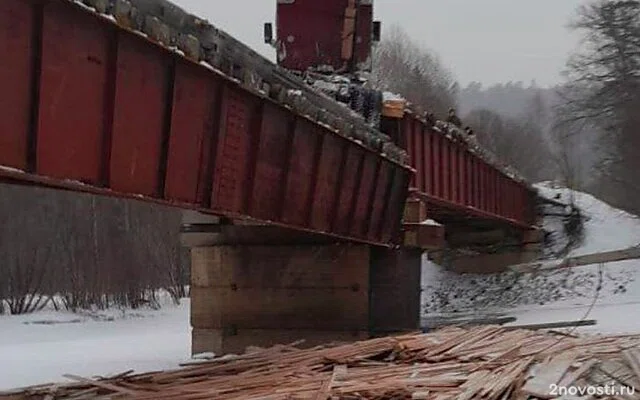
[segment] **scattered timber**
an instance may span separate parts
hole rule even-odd
[[[530,330],[553,329],[573,327],[578,327],[593,326],[597,324],[597,320],[578,320],[574,321],[563,321],[548,323],[506,326],[505,329],[525,329]]]
[[[636,259],[640,259],[640,246],[636,246],[627,249],[589,254],[581,256],[567,258],[562,260],[541,261],[511,266],[510,269],[516,272],[525,273],[544,271],[549,271],[568,268],[572,268],[597,264],[631,260]]]
[[[474,317],[472,316],[458,317],[454,316],[448,317],[427,317],[423,318],[421,323],[423,330],[430,330],[450,326],[467,326],[490,325],[502,325],[515,322],[518,318],[511,316],[478,316]]]
[[[267,349],[253,349],[242,355],[207,361],[177,370],[135,375],[125,373],[110,379],[99,380],[70,376],[75,384],[42,386],[7,395],[1,400],[48,399],[174,399],[178,400],[215,399],[311,400],[344,399],[434,399],[546,399],[563,397],[553,393],[555,385],[579,388],[602,386],[612,380],[624,390],[624,385],[640,387],[640,336],[593,336],[575,337],[539,331],[505,329],[499,326],[484,326],[471,328],[449,327],[427,334],[409,334],[348,344],[337,344],[300,350],[286,344]],[[633,395],[601,398],[634,399]]]

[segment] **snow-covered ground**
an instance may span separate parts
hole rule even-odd
[[[517,324],[526,324],[567,320],[592,319],[597,320],[597,325],[577,329],[582,332],[613,333],[640,333],[640,266],[640,260],[625,261],[577,268],[573,275],[588,274],[590,283],[584,286],[581,293],[575,296],[568,296],[564,299],[551,302],[543,306],[521,306],[511,312],[517,319]],[[583,212],[586,218],[583,243],[569,253],[569,257],[634,247],[640,244],[640,219],[630,214],[612,207],[589,194],[563,189],[554,188],[552,184],[546,183],[537,186],[543,196],[554,199],[559,193],[561,202],[573,201]],[[602,289],[598,292],[596,288],[602,281]],[[554,276],[564,276],[561,271]],[[602,279],[598,278],[602,271]]]
[[[134,369],[137,373],[176,367],[190,357],[189,301],[184,299],[180,306],[173,306],[167,300],[161,310],[94,313],[85,315],[48,311],[26,316],[0,316],[0,390],[64,380],[63,375],[106,376]],[[431,312],[495,311],[517,316],[516,324],[525,324],[587,318],[599,321],[595,327],[581,328],[582,331],[614,333],[640,332],[640,261],[627,261],[609,264],[601,269],[597,266],[524,275],[506,274],[489,276],[457,275],[445,271],[425,259],[423,266],[424,310]],[[548,184],[538,186],[546,196],[553,198],[560,192],[560,201],[568,201],[570,195],[587,216],[584,243],[570,253],[576,255],[626,248],[640,243],[640,220],[613,208],[586,194],[571,192],[565,189],[554,189]],[[597,292],[595,307],[587,314]],[[598,293],[596,289],[601,282],[603,287]]]
[[[601,268],[597,266],[579,268],[572,271],[558,271],[527,275],[508,274],[486,277],[469,275],[460,277],[443,271],[437,266],[425,261],[423,272],[424,292],[423,302],[427,315],[441,313],[499,313],[517,317],[516,325],[586,319],[597,319],[597,326],[580,328],[580,331],[608,333],[640,333],[640,320],[633,317],[640,314],[640,261],[633,260],[607,264]],[[599,273],[602,269],[602,289],[597,291],[600,282]]]
[[[597,319],[597,326],[579,328],[583,332],[618,333],[640,333],[640,320],[634,316],[640,315],[640,260],[634,260],[582,267],[570,270],[558,270],[526,274],[508,273],[488,276],[478,275],[458,275],[447,271],[425,259],[423,263],[423,308],[428,316],[440,313],[503,313],[517,317],[516,325],[572,320]],[[606,251],[625,249],[640,244],[640,219],[614,208],[590,195],[561,188],[555,188],[549,182],[537,186],[543,196],[565,203],[572,201],[580,208],[586,218],[582,243],[568,253],[570,257]],[[554,231],[562,242],[561,226],[552,217],[545,221],[545,227]]]
[[[47,311],[25,316],[0,316],[0,390],[47,383],[65,381],[63,374],[72,374],[85,377],[94,375],[105,376],[121,373],[133,368],[137,373],[178,367],[178,364],[190,358],[189,300],[185,298],[178,307],[168,302],[161,310],[128,311],[124,312],[114,311],[81,315],[62,312]]]

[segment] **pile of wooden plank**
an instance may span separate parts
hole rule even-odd
[[[407,108],[407,101],[403,99],[399,98],[393,98],[391,99],[387,99],[383,101],[382,115],[386,117],[397,118],[403,118],[405,111],[406,106]]]
[[[189,364],[178,370],[136,375],[126,373],[109,379],[91,380],[75,377],[76,384],[32,388],[14,395],[13,399],[176,399],[180,400],[211,399],[261,399],[268,400],[303,399],[508,399],[546,399],[559,397],[554,386],[569,388],[605,387],[611,380],[620,389],[624,385],[640,388],[640,336],[592,336],[578,337],[567,333],[511,330],[496,326],[470,328],[449,327],[427,334],[412,334],[374,339],[356,343],[301,349],[283,345],[268,349],[252,349],[245,354]],[[611,399],[634,399],[624,393]]]

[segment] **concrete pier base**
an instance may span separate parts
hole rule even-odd
[[[368,330],[369,259],[367,246],[220,246],[192,249],[191,323],[193,328],[193,351],[220,354],[243,351],[247,345],[262,346],[287,343],[302,339],[318,342],[356,339],[366,337]]]
[[[370,333],[374,335],[382,335],[397,332],[415,330],[419,328],[419,321],[421,298],[421,265],[423,251],[415,249],[393,250],[377,248],[371,248],[370,280],[371,284],[370,298]]]
[[[528,263],[538,260],[542,253],[542,244],[530,244],[492,253],[486,252],[480,252],[476,253],[457,249],[448,249],[443,251],[435,252],[429,254],[429,259],[451,271],[459,273],[482,274],[488,274],[501,273],[507,271],[511,266]]]
[[[242,353],[249,346],[264,347],[304,340],[303,347],[330,342],[347,342],[365,339],[373,335],[418,329],[420,296],[420,251],[408,252],[377,248],[368,245],[344,243],[315,242],[313,237],[305,235],[299,236],[290,231],[247,225],[226,225],[216,228],[212,227],[186,234],[198,236],[191,249],[191,306],[192,350],[193,354],[209,352],[217,354]],[[264,237],[265,228],[270,234]]]
[[[539,257],[540,253],[537,251],[522,249],[514,251],[504,252],[490,254],[468,255],[455,254],[449,261],[448,268],[452,271],[459,273],[490,274],[506,272],[510,266],[526,263],[534,261]]]
[[[487,231],[469,231],[451,230],[447,236],[448,248],[430,253],[429,258],[436,263],[454,272],[460,273],[489,274],[505,272],[512,266],[532,262],[538,259],[542,254],[544,234],[541,230],[533,229],[523,232],[510,232],[506,230],[495,229]]]

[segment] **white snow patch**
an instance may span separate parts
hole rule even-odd
[[[72,179],[63,179],[63,182],[66,184],[72,184],[78,186],[88,186],[88,185],[78,180]]]
[[[15,168],[2,165],[0,165],[0,170],[3,170],[7,172],[18,173],[26,173],[23,170]]]
[[[383,92],[383,101],[406,101],[403,97],[397,94],[390,92]]]
[[[622,335],[627,334],[636,334],[640,333],[640,322],[628,316],[637,314],[640,307],[640,302],[635,303],[617,304],[597,304],[592,310],[588,307],[570,307],[554,309],[548,309],[542,308],[512,313],[517,319],[515,323],[506,324],[507,326],[516,325],[523,325],[582,320],[583,318],[587,320],[597,320],[596,325],[576,328],[571,330],[577,333],[589,333]],[[568,330],[566,328],[558,330]]]
[[[323,90],[331,92],[338,91],[339,89],[338,85],[335,83],[329,82],[322,80],[318,80],[313,83],[314,87],[320,90]]]
[[[96,9],[85,4],[79,0],[75,0],[72,2],[79,6],[87,10],[92,12],[96,12]]]
[[[115,23],[117,23],[117,21],[115,17],[113,15],[101,13],[100,16],[103,18]]]
[[[62,375],[73,374],[85,377],[114,375],[132,369],[139,373],[178,367],[180,363],[190,358],[190,345],[189,300],[185,298],[179,306],[166,305],[160,311],[110,311],[94,315],[80,315],[63,312],[48,311],[22,316],[0,316],[0,390],[8,390],[19,387],[65,381]]]
[[[206,353],[201,353],[193,355],[192,359],[195,360],[209,360],[215,358],[215,354],[210,352],[204,352]]]
[[[205,61],[200,61],[199,63],[200,65],[205,67],[210,70],[215,72],[221,75],[225,75],[226,76],[222,71],[216,68],[212,65],[209,63]]]
[[[421,222],[421,225],[432,226],[442,226],[444,225],[440,224],[434,220],[430,219],[424,220],[426,221]]]
[[[581,327],[575,330],[578,332],[614,334],[640,334],[640,321],[629,317],[637,314],[640,309],[640,260],[629,260],[620,262],[606,264],[602,269],[605,282],[611,276],[625,271],[631,276],[632,281],[616,293],[612,293],[605,288],[599,292],[592,288],[590,295],[534,307],[522,306],[510,311],[510,314],[516,317],[517,321],[509,325],[531,324],[553,322],[588,319],[593,319],[597,321],[596,326]],[[600,271],[600,266],[589,266],[580,269],[596,274]]]

